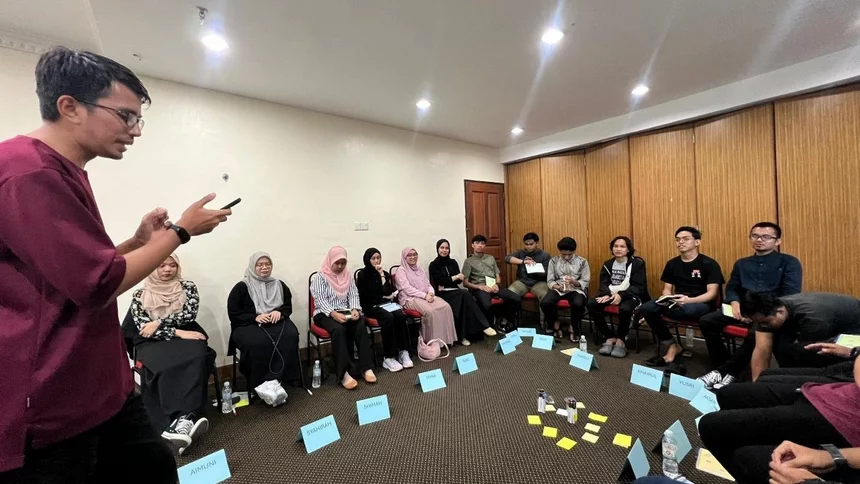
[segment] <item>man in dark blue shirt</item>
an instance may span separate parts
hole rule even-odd
[[[740,304],[747,293],[761,293],[781,297],[799,293],[802,285],[802,268],[800,263],[795,257],[775,251],[781,243],[782,230],[778,225],[770,222],[759,222],[751,228],[749,240],[756,254],[738,260],[734,265],[726,289],[726,303],[731,309],[731,316],[724,315],[721,308],[702,317],[699,322],[701,332],[706,342],[711,363],[715,369],[699,379],[709,388],[719,388],[734,381],[749,364],[755,347],[755,337],[752,330],[742,345],[731,357],[723,342],[722,331],[728,325],[749,325],[749,320],[741,316]]]

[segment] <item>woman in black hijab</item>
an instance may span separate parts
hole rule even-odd
[[[476,340],[484,335],[495,336],[496,332],[490,326],[485,316],[471,295],[465,290],[458,286],[466,277],[461,273],[458,263],[450,257],[450,242],[444,238],[436,242],[437,257],[429,264],[429,278],[437,296],[442,298],[452,307],[458,339],[465,346],[471,345],[470,339]]]
[[[409,354],[409,344],[407,336],[406,316],[396,303],[397,292],[394,287],[391,275],[382,268],[381,254],[377,248],[368,248],[365,253],[363,259],[365,267],[356,273],[356,285],[358,290],[363,313],[367,317],[375,319],[379,322],[381,328],[384,354],[383,367],[393,372],[414,366]]]

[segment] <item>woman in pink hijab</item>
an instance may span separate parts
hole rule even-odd
[[[435,297],[435,293],[429,280],[423,269],[418,264],[418,252],[413,248],[405,248],[402,252],[401,266],[394,275],[395,285],[399,291],[398,298],[399,302],[403,307],[417,311],[422,314],[422,337],[425,342],[434,339],[439,339],[451,346],[456,338],[456,332],[452,310],[448,303],[442,299]]]
[[[364,319],[360,312],[361,305],[358,291],[353,279],[352,272],[347,269],[347,251],[342,247],[336,246],[331,248],[322,263],[320,270],[313,278],[310,289],[315,306],[313,318],[313,323],[330,333],[333,359],[336,369],[336,375],[345,389],[352,390],[359,385],[354,376],[362,375],[364,380],[369,383],[376,383],[377,379],[372,369],[372,350]],[[357,367],[352,367],[352,350],[354,343],[358,348],[359,357]]]

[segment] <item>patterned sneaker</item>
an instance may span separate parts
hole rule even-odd
[[[396,359],[392,358],[385,358],[382,367],[392,372],[397,372],[402,371],[403,367]]]
[[[724,377],[723,377],[721,381],[713,386],[713,389],[719,389],[734,382],[737,379],[733,376],[728,374]]]
[[[723,381],[723,377],[717,370],[713,370],[704,376],[697,378],[704,383],[705,388],[710,389],[715,388],[715,385],[719,384]]]
[[[173,421],[171,425],[160,435],[171,444],[179,448],[180,455],[192,442],[192,439],[189,434],[194,424],[183,415]]]
[[[193,425],[190,430],[188,435],[193,441],[207,432],[209,427],[209,420],[203,417],[198,417],[193,413],[189,413],[185,418],[193,422]]]
[[[399,352],[399,361],[403,368],[406,369],[413,368],[414,364],[412,360],[408,351],[404,350]]]

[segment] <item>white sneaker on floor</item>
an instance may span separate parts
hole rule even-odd
[[[189,434],[194,424],[191,420],[186,419],[186,416],[181,416],[173,421],[173,423],[160,435],[171,444],[179,448],[180,455],[192,443],[192,439]]]
[[[719,389],[734,382],[735,381],[735,377],[727,374],[721,381],[713,386],[713,389]]]
[[[402,371],[403,367],[396,359],[392,358],[385,358],[382,367],[392,372],[397,372]]]
[[[414,367],[414,363],[411,359],[409,352],[404,350],[399,353],[399,361],[403,368],[408,369]]]
[[[497,335],[497,333],[493,328],[489,327],[483,330],[483,333],[487,336],[492,337]]]
[[[459,342],[464,346],[470,346],[471,344],[472,343],[468,340],[464,338]]]
[[[702,381],[707,389],[711,389],[723,381],[723,377],[717,370],[712,370],[712,371],[703,376],[698,378],[697,380]]]
[[[207,418],[201,417],[197,418],[195,414],[191,413],[186,416],[187,419],[192,421],[193,425],[190,430],[188,434],[192,441],[203,435],[207,432],[209,427],[209,422]]]

